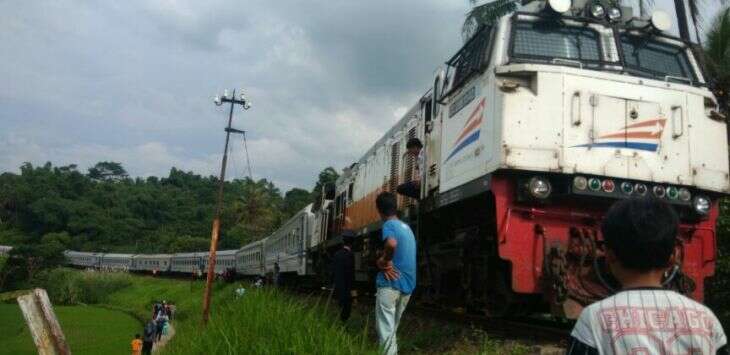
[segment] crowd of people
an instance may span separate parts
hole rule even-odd
[[[162,339],[162,337],[169,334],[170,323],[175,317],[176,306],[172,302],[163,301],[159,302],[154,302],[152,306],[152,315],[150,319],[144,326],[142,335],[136,334],[131,344],[133,355],[147,355],[151,354],[154,344]]]

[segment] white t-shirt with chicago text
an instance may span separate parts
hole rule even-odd
[[[654,354],[679,355],[690,354],[715,354],[718,349],[726,344],[727,340],[720,323],[715,315],[705,306],[676,292],[662,289],[635,289],[622,291],[599,302],[592,304],[583,310],[572,332],[571,336],[587,346],[598,349],[599,354],[629,354],[633,355]]]

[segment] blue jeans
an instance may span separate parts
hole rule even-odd
[[[390,287],[381,287],[377,289],[376,300],[376,328],[379,338],[380,347],[383,354],[389,355],[393,355],[397,354],[397,346],[396,333],[402,315],[408,303],[410,296]]]

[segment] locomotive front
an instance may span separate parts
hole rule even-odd
[[[667,272],[665,285],[702,301],[706,278],[714,274],[716,249],[715,225],[718,215],[718,199],[730,190],[726,125],[689,44],[666,33],[668,17],[660,12],[645,18],[631,17],[631,8],[621,8],[599,1],[567,4],[561,1],[534,3],[479,30],[450,63],[453,70],[450,86],[434,90],[442,106],[440,151],[431,153],[438,157],[439,176],[429,182],[439,186],[442,200],[481,177],[490,190],[494,240],[499,258],[507,262],[508,285],[515,296],[538,296],[550,305],[553,313],[575,318],[583,306],[610,295],[615,289],[603,263],[603,247],[599,225],[608,207],[619,199],[652,195],[673,204],[681,218],[681,233],[676,253],[677,266]]]

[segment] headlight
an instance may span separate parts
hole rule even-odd
[[[709,212],[711,205],[710,200],[708,197],[704,196],[696,196],[693,200],[693,207],[696,212],[701,215],[707,215]]]
[[[592,178],[588,180],[589,188],[593,191],[599,191],[601,187],[601,182],[599,179],[595,178]]]
[[[605,14],[605,8],[600,4],[593,4],[590,8],[590,12],[592,17],[600,19],[604,18]]]
[[[621,10],[619,8],[615,7],[608,9],[608,17],[610,21],[614,22],[619,20],[622,16]]]
[[[612,179],[607,179],[602,182],[602,188],[604,192],[608,193],[612,193],[615,189],[615,184]]]
[[[632,194],[634,190],[634,186],[631,183],[627,182],[622,182],[620,186],[623,193],[627,194],[625,195],[630,195]]]
[[[660,31],[664,31],[668,30],[671,26],[671,18],[666,12],[659,10],[655,10],[651,17],[651,23],[656,29]]]
[[[665,188],[661,186],[654,186],[653,188],[653,192],[654,196],[658,198],[662,198],[665,197]]]
[[[528,190],[530,194],[534,197],[539,199],[543,199],[548,198],[552,190],[551,184],[547,179],[540,177],[534,177],[529,180],[528,186]]]
[[[564,13],[570,10],[571,5],[571,0],[548,0],[547,2],[552,9],[558,13]]]
[[[684,202],[689,202],[691,198],[691,194],[689,190],[685,188],[680,188],[679,191],[679,199]]]
[[[677,188],[673,186],[671,186],[666,189],[666,194],[668,198],[674,200],[678,198],[679,193]]]
[[[578,176],[574,178],[573,183],[573,187],[577,190],[584,190],[587,188],[588,182],[586,178],[581,176]]]
[[[637,183],[635,186],[635,190],[638,195],[643,196],[645,195],[647,191],[647,187],[646,185],[641,183]]]

